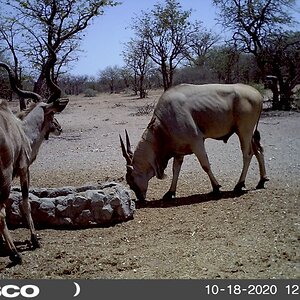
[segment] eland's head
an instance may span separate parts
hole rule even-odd
[[[133,153],[127,131],[126,131],[126,147],[120,135],[120,141],[123,155],[126,160],[126,180],[131,189],[134,191],[136,196],[139,201],[143,201],[146,199],[146,195],[149,181],[151,177],[153,177],[154,173],[153,168],[149,165],[146,151],[136,151]]]

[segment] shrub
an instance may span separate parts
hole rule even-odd
[[[97,91],[93,89],[89,88],[85,90],[84,93],[84,97],[96,97],[97,95]]]
[[[144,104],[144,105],[137,108],[137,112],[133,115],[139,116],[148,115],[152,113],[154,109],[155,105],[155,103],[148,103]]]
[[[263,84],[251,83],[253,84],[249,84],[256,89],[263,95],[265,94],[265,89]]]

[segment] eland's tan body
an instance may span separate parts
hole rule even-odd
[[[205,149],[204,142],[206,138],[212,138],[226,142],[232,134],[236,133],[239,137],[243,158],[243,167],[241,175],[234,191],[240,191],[243,187],[251,159],[254,153],[258,161],[260,172],[260,180],[256,188],[264,188],[264,183],[267,179],[264,161],[263,149],[260,143],[260,136],[257,127],[262,109],[262,97],[257,90],[249,86],[241,84],[234,84],[230,85],[220,84],[197,85],[183,84],[171,88],[162,95],[155,108],[153,116],[133,154],[127,134],[127,150],[121,138],[122,151],[127,163],[127,171],[126,178],[128,183],[135,193],[138,199],[145,200],[149,180],[154,176],[160,179],[164,177],[164,171],[170,158],[174,157],[173,166],[173,179],[169,190],[163,198],[171,198],[175,195],[179,172],[185,155],[195,153],[202,167],[209,177],[214,192],[219,192],[220,185],[212,173]]]

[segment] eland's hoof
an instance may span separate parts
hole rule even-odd
[[[243,188],[245,188],[245,182],[240,182],[235,186],[234,191],[236,193],[241,193]]]
[[[37,237],[36,235],[32,235],[31,237],[31,241],[33,249],[36,249],[41,247],[40,242],[39,242]]]
[[[264,178],[260,179],[260,180],[257,186],[256,185],[256,189],[261,189],[266,188],[264,186],[265,182],[269,181],[269,178],[265,177],[267,178]]]
[[[169,191],[163,196],[163,200],[173,200],[171,199],[175,198],[175,192]]]
[[[212,194],[216,195],[220,194],[220,188],[223,186],[219,185],[216,185],[218,186],[214,186],[213,189]]]

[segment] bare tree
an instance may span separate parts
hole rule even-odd
[[[139,92],[139,98],[146,98],[146,92],[147,86],[148,76],[153,68],[153,64],[150,59],[149,52],[149,45],[145,39],[132,39],[127,43],[125,45],[125,50],[123,51],[123,55],[127,68],[132,69],[133,77],[133,88],[136,93]]]
[[[207,63],[211,70],[217,74],[218,80],[219,82],[232,83],[233,83],[234,79],[233,77],[234,75],[235,67],[238,61],[239,57],[239,53],[236,49],[236,48],[230,45],[222,45],[224,46],[213,47],[215,48],[210,51],[209,56]]]
[[[13,100],[12,99],[12,93],[7,75],[5,71],[0,68],[0,98],[6,99],[9,101]],[[6,62],[7,60],[4,54],[4,50],[1,49],[1,46],[0,48],[0,61]]]
[[[214,4],[220,8],[219,19],[225,28],[233,32],[232,38],[236,45],[240,47],[243,50],[253,54],[257,57],[259,66],[263,69],[265,63],[263,54],[264,50],[264,42],[271,33],[281,30],[283,24],[288,25],[292,23],[292,17],[288,9],[295,4],[295,0],[225,0],[213,0]]]
[[[102,15],[105,7],[117,5],[117,2],[109,0],[78,0],[74,1],[66,0],[14,0],[10,1],[0,0],[1,7],[6,8],[2,11],[6,12],[0,17],[7,23],[12,22],[18,26],[14,32],[18,33],[18,42],[22,44],[22,53],[26,60],[30,60],[34,69],[39,69],[38,78],[34,88],[34,92],[41,93],[43,86],[47,80],[46,79],[47,59],[50,55],[50,47],[56,55],[56,69],[53,68],[50,73],[53,81],[57,80],[57,75],[62,65],[68,63],[71,56],[78,48],[82,33],[96,16]],[[9,11],[10,15],[6,16]]]
[[[220,37],[216,34],[214,33],[210,30],[202,29],[192,34],[188,45],[189,46],[186,53],[186,57],[188,58],[190,64],[193,65],[200,67],[198,66],[203,66],[207,58],[207,55],[210,49],[219,41]],[[197,28],[201,29],[200,22]]]
[[[13,19],[9,22],[2,22],[6,20],[2,20],[0,24],[0,36],[2,37],[2,41],[1,45],[3,46],[5,50],[8,50],[11,54],[13,61],[13,70],[16,83],[17,86],[22,89],[22,79],[21,67],[19,61],[18,55],[17,54],[19,50],[19,49],[15,44],[15,38],[19,33],[20,35],[20,30],[17,26],[17,21]],[[20,95],[19,94],[20,109],[23,110],[26,108],[25,99]]]
[[[295,7],[295,0],[216,0],[212,1],[220,8],[219,18],[225,28],[233,32],[232,39],[236,46],[238,46],[242,51],[251,53],[256,57],[257,63],[261,73],[261,77],[264,81],[267,75],[266,73],[270,64],[276,64],[276,51],[272,55],[268,49],[270,48],[270,37],[281,35],[284,31],[284,26],[291,25],[293,24],[293,19],[290,8]],[[285,90],[285,86],[281,84],[281,95]],[[288,99],[290,95],[286,94],[283,98]],[[279,103],[278,99],[275,99],[275,103]],[[289,76],[294,76],[291,72]]]
[[[266,58],[268,62],[267,67],[268,71],[279,85],[279,92],[277,89],[277,84],[272,86],[273,94],[273,102],[272,109],[283,109],[288,110],[292,107],[293,94],[293,90],[300,81],[300,32],[293,32],[289,31],[287,32],[283,32],[279,34],[275,34],[269,37],[266,46]]]
[[[191,10],[184,11],[176,0],[165,0],[165,5],[159,3],[149,12],[142,11],[141,17],[136,17],[133,22],[133,28],[139,40],[146,40],[148,44],[149,54],[150,58],[158,65],[159,65],[163,80],[164,89],[167,90],[172,85],[173,81],[174,71],[179,64],[186,58],[187,48],[191,38],[199,29],[199,23],[192,24],[189,20],[191,14]]]
[[[121,80],[121,71],[120,67],[116,66],[109,66],[104,69],[105,70],[100,71],[99,76],[99,81],[103,84],[108,86],[111,94],[116,92],[117,88],[118,87]]]
[[[66,94],[71,95],[78,95],[84,91],[86,87],[86,84],[88,80],[88,77],[83,75],[82,76],[78,75],[77,76],[73,76],[66,74],[65,74],[61,76],[59,82],[62,89]]]

